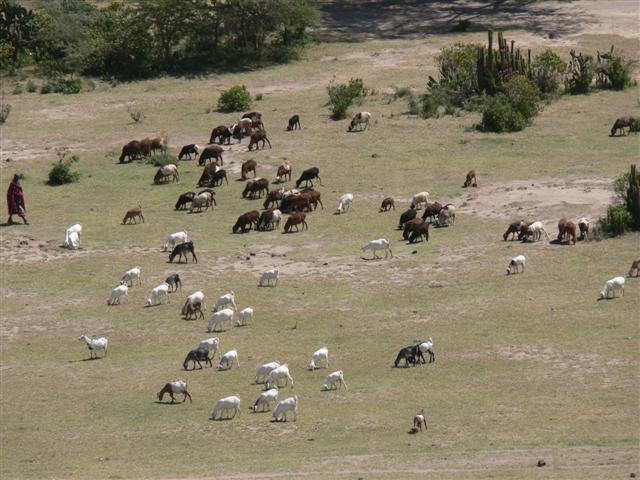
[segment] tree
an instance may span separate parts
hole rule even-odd
[[[26,51],[35,31],[36,25],[34,21],[35,16],[32,10],[28,10],[20,5],[10,0],[0,0],[0,45],[6,45],[2,49],[7,57],[11,59],[16,64],[20,57]]]

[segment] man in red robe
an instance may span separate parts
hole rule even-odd
[[[9,218],[7,223],[11,225],[14,223],[12,217],[14,215],[20,216],[23,220],[24,224],[28,224],[26,217],[26,211],[24,199],[24,193],[20,184],[20,176],[15,174],[7,192],[7,201],[9,213]]]

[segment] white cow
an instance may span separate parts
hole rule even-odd
[[[217,312],[214,312],[208,324],[208,332],[216,332],[218,325],[219,325],[226,321],[232,321],[234,314],[234,310],[227,308],[224,309]]]
[[[218,366],[218,370],[231,370],[234,366],[239,367],[239,364],[237,350],[233,349],[221,356],[220,362]]]
[[[255,383],[258,384],[265,383],[271,371],[281,366],[281,365],[277,360],[272,362],[266,363],[262,365],[257,369],[255,379]]]
[[[278,398],[278,392],[279,392],[277,388],[273,388],[261,393],[251,409],[253,412],[257,412],[260,405],[262,407],[260,411],[265,412],[270,408],[270,404],[277,402]]]
[[[343,384],[347,391],[347,386],[344,378],[343,371],[335,371],[327,376],[321,388],[324,391],[332,389],[337,382],[338,385],[336,389],[341,388]]]
[[[297,394],[296,396],[288,398],[278,403],[275,410],[273,414],[272,421],[278,422],[279,421],[287,421],[287,414],[289,411],[293,411],[294,417],[294,421],[297,421],[298,407],[298,399]]]
[[[373,254],[373,258],[379,258],[376,252],[380,250],[384,250],[386,259],[389,255],[393,258],[392,252],[390,246],[389,240],[383,238],[375,240],[369,242],[369,243],[362,247],[362,251],[365,252],[368,250],[371,250]]]
[[[233,410],[233,415],[226,418],[234,418],[237,412],[239,417],[241,413],[240,408],[240,398],[236,393],[236,395],[228,397],[223,398],[217,401],[212,412],[210,419],[215,420],[219,413],[219,420],[223,420],[223,414]]]
[[[128,287],[125,285],[120,285],[113,289],[109,298],[107,301],[107,305],[120,305],[120,297],[128,295]]]
[[[326,346],[319,349],[313,353],[311,361],[309,365],[309,370],[312,370],[320,368],[328,368],[329,364],[328,357],[328,349]]]
[[[606,282],[603,289],[600,293],[598,300],[615,298],[618,296],[624,296],[624,287],[625,281],[624,277],[620,276],[612,279]],[[620,295],[617,294],[620,293]]]
[[[259,286],[264,286],[265,281],[270,286],[273,281],[273,286],[277,286],[278,282],[279,274],[279,269],[271,269],[263,272],[259,281]]]
[[[236,310],[237,308],[235,301],[235,295],[233,291],[232,291],[219,297],[214,307],[214,312],[219,310],[226,306],[231,305],[232,310]]]
[[[340,214],[345,212],[349,208],[353,201],[353,194],[349,193],[347,193],[340,198],[339,203],[337,207],[337,213]]]
[[[169,235],[166,240],[164,245],[162,251],[167,251],[168,249],[172,249],[178,244],[184,243],[190,240],[186,231],[180,231],[182,232],[177,232]]]
[[[253,316],[254,312],[253,308],[249,307],[247,307],[239,312],[239,316],[237,321],[236,322],[236,326],[243,326],[247,325],[247,321],[249,320],[253,321]]]
[[[285,363],[271,371],[268,376],[266,383],[267,389],[272,388],[274,385],[279,387],[278,383],[280,379],[285,379],[285,383],[283,386],[287,385],[290,380],[292,389],[294,385],[293,380],[291,376],[288,368],[288,364]]]
[[[511,259],[510,263],[509,263],[506,271],[508,275],[513,274],[520,273],[520,266],[522,269],[522,273],[524,273],[525,267],[525,263],[526,259],[524,255],[520,255]]]
[[[121,279],[120,284],[127,284],[127,286],[133,286],[134,280],[138,279],[138,284],[141,284],[141,270],[138,266],[132,268],[125,272]]]
[[[151,293],[147,301],[147,306],[160,305],[163,303],[161,298],[165,298],[168,305],[169,301],[169,285],[166,283],[162,283],[162,284],[152,289]]]
[[[82,232],[82,226],[79,224],[74,224],[66,230],[65,236],[64,247],[71,249],[75,249],[79,248],[80,244],[79,236]]]

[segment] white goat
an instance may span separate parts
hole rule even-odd
[[[525,263],[526,259],[524,255],[520,255],[511,259],[510,263],[508,265],[507,270],[506,268],[507,275],[513,274],[520,273],[520,266],[522,269],[522,273],[524,273],[525,267]]]
[[[278,403],[273,414],[272,420],[276,422],[281,420],[287,422],[287,414],[289,411],[293,411],[294,417],[293,421],[297,421],[298,407],[298,399],[297,394],[296,396],[288,398],[279,402]]]
[[[175,401],[174,394],[182,393],[184,395],[183,400],[183,404],[188,397],[192,404],[192,399],[190,394],[187,390],[187,383],[181,380],[177,380],[166,384],[157,395],[159,401],[161,401],[165,393],[168,393],[170,396],[172,405]]]
[[[273,286],[277,286],[279,277],[279,269],[271,269],[263,272],[259,281],[259,286],[264,286],[265,281],[269,285],[271,285],[273,280]]]
[[[188,296],[182,309],[182,314],[185,315],[187,310],[187,306],[189,306],[198,303],[200,304],[203,310],[207,308],[206,307],[204,301],[204,295],[202,291],[198,291]]]
[[[251,409],[253,412],[257,412],[260,405],[262,407],[260,411],[267,411],[272,403],[276,403],[278,399],[278,392],[279,392],[277,388],[273,388],[261,393]]]
[[[326,346],[319,349],[313,353],[311,361],[308,368],[311,370],[322,368],[328,368],[329,364],[328,355],[328,349]]]
[[[279,380],[285,379],[285,384],[282,386],[286,386],[290,380],[292,389],[294,385],[293,379],[290,374],[288,367],[288,364],[285,363],[271,371],[268,376],[266,383],[267,389],[272,388],[274,385],[279,387]]]
[[[343,384],[347,391],[347,386],[344,378],[343,371],[335,371],[327,376],[324,381],[321,388],[324,391],[332,389],[337,382],[338,385],[336,389],[341,388]]]
[[[589,218],[583,217],[578,220],[577,224],[579,228],[580,234],[580,240],[587,240],[589,234],[590,224],[590,223],[588,219]]]
[[[208,332],[215,332],[220,324],[225,321],[233,321],[234,312],[231,308],[227,308],[214,313],[208,323]]]
[[[210,420],[215,420],[219,413],[219,419],[221,420],[225,412],[233,411],[233,415],[226,418],[234,418],[237,412],[239,417],[241,413],[240,408],[240,398],[236,393],[236,395],[223,398],[217,401],[211,414]]]
[[[277,360],[272,362],[266,363],[262,365],[257,369],[255,377],[255,383],[258,384],[265,383],[271,371],[281,366]]]
[[[113,289],[109,298],[107,301],[107,305],[120,305],[120,297],[128,295],[128,287],[125,285],[120,285]]]
[[[349,132],[354,131],[356,126],[360,126],[360,130],[363,130],[362,124],[365,124],[364,130],[365,130],[370,127],[370,123],[372,116],[370,112],[363,111],[356,114],[353,118],[348,129]]]
[[[84,342],[87,346],[90,351],[91,359],[97,358],[97,350],[104,350],[104,356],[107,356],[108,343],[108,339],[104,337],[93,339],[83,334],[79,339],[79,341]]]
[[[438,214],[438,221],[437,219],[438,226],[442,227],[450,225],[455,225],[455,214],[456,210],[455,206],[451,204],[448,204],[442,208]]]
[[[189,213],[193,213],[194,209],[198,209],[198,212],[201,212],[204,206],[206,211],[211,207],[212,207],[214,202],[213,195],[209,192],[203,192],[193,198],[191,204],[190,208]]]
[[[64,247],[71,249],[75,249],[79,248],[80,242],[79,237],[82,232],[82,226],[79,224],[74,224],[66,230],[65,236]]]
[[[238,310],[235,301],[235,295],[233,291],[230,292],[219,297],[214,307],[213,311],[215,312],[221,309],[230,305],[233,310]]]
[[[235,322],[236,326],[243,326],[247,325],[247,321],[249,320],[253,323],[253,316],[254,312],[253,308],[249,307],[247,307],[239,312],[239,316],[237,321]]]
[[[340,198],[339,203],[337,207],[337,213],[340,214],[345,212],[349,208],[353,201],[353,194],[349,193],[347,193]]]
[[[373,254],[373,258],[379,258],[376,252],[380,250],[385,250],[385,258],[387,258],[390,254],[392,258],[393,257],[389,241],[384,238],[374,240],[363,246],[361,250],[364,252],[371,250]]]
[[[426,208],[428,205],[429,193],[425,191],[423,191],[415,194],[412,199],[411,206],[411,208],[420,209],[420,206],[424,206]]]
[[[128,286],[133,286],[134,280],[138,279],[138,284],[141,284],[141,271],[140,267],[134,267],[129,270],[125,272],[121,279],[120,284],[125,284]]]
[[[422,359],[422,363],[425,362],[423,354],[428,352],[429,356],[429,363],[435,362],[435,354],[433,350],[433,341],[431,337],[426,341],[421,342],[417,345]]]
[[[231,370],[234,366],[239,367],[238,355],[235,349],[227,352],[221,356],[220,362],[218,366],[218,370]]]
[[[547,240],[549,240],[549,237],[546,231],[542,222],[537,221],[529,225],[527,232],[527,236],[531,236],[533,241],[537,241],[541,239],[543,232]]]
[[[624,296],[624,287],[625,281],[624,277],[620,276],[612,279],[606,282],[603,289],[600,293],[598,300],[614,298],[618,297],[617,293],[620,292],[620,296]]]
[[[210,338],[200,342],[196,349],[203,350],[208,352],[212,352],[211,358],[215,357],[216,354],[219,347],[220,341],[219,343],[219,338],[215,337]]]
[[[170,287],[167,283],[163,283],[158,286],[152,289],[151,293],[147,301],[147,306],[160,305],[163,303],[162,300],[163,296],[166,300],[166,303],[169,304],[169,291]]]
[[[168,249],[172,249],[178,244],[186,242],[190,240],[186,231],[180,231],[182,232],[177,232],[169,235],[166,240],[164,245],[162,251],[167,251]]]

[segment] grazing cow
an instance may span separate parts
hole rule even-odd
[[[621,135],[625,135],[625,127],[629,127],[629,132],[638,130],[637,122],[635,118],[631,116],[625,116],[617,119],[614,124],[611,130],[611,136],[614,136],[619,129],[621,131]]]
[[[247,182],[244,189],[242,194],[242,198],[247,198],[252,199],[256,198],[256,193],[260,198],[264,192],[269,193],[268,180],[264,178],[258,177]]]
[[[129,158],[129,162],[138,159],[142,157],[144,152],[142,142],[134,140],[123,146],[121,155],[119,158],[119,163],[125,163],[125,158]]]
[[[190,144],[182,147],[178,156],[179,161],[186,157],[190,160],[191,160],[191,155],[197,156],[199,153],[200,147],[196,144]]]
[[[185,259],[185,263],[188,263],[187,253],[191,252],[192,256],[192,260],[196,263],[198,263],[194,248],[194,245],[192,241],[188,241],[175,246],[169,257],[169,262],[172,263],[175,257],[178,256],[178,263],[180,263],[183,255]]]
[[[214,158],[217,164],[219,160],[219,164],[222,165],[224,164],[223,159],[223,154],[224,150],[221,146],[217,145],[207,145],[203,150],[199,158],[198,163],[201,166],[205,164],[207,160]]]
[[[209,145],[215,143],[217,138],[219,144],[223,144],[225,143],[229,144],[232,136],[232,132],[229,128],[224,125],[220,125],[212,130],[209,141]]]
[[[395,210],[395,202],[393,198],[391,197],[387,197],[383,199],[383,200],[379,210],[380,213],[385,212],[391,209]]]
[[[475,187],[477,187],[477,182],[475,170],[472,169],[467,173],[465,182],[464,183],[462,188],[466,188],[470,186]]]
[[[154,184],[158,185],[159,184],[169,180],[170,178],[173,183],[179,181],[179,174],[178,170],[177,165],[173,164],[167,164],[167,165],[160,167],[154,177]]]
[[[302,230],[309,229],[306,220],[306,213],[292,213],[288,219],[284,227],[284,233],[290,233],[293,227],[295,227],[297,233],[299,230],[297,225],[302,225]]]
[[[299,188],[302,182],[305,181],[305,188],[310,182],[313,187],[313,179],[317,178],[321,186],[322,185],[321,180],[319,174],[319,168],[315,167],[310,168],[303,171],[300,177],[296,182],[295,187]]]
[[[232,233],[245,233],[250,230],[252,226],[257,229],[258,222],[260,217],[260,213],[255,210],[243,214],[239,216],[237,220],[232,229]]]
[[[287,131],[291,131],[297,129],[301,129],[301,127],[299,115],[293,115],[288,121]]]
[[[269,148],[272,148],[270,141],[268,138],[265,130],[257,130],[252,133],[250,138],[250,142],[248,146],[248,149],[250,152],[255,144],[256,150],[259,149],[258,143],[262,141],[262,148],[265,149],[265,142],[269,144]]]
[[[241,179],[245,181],[249,172],[253,171],[254,175],[254,179],[256,176],[256,168],[257,164],[255,160],[251,159],[249,159],[242,164],[241,169]]]
[[[365,130],[370,127],[370,122],[372,117],[371,113],[367,112],[358,112],[353,118],[348,128],[348,132],[355,131],[355,126],[360,126],[360,131]],[[364,130],[362,126],[364,123]]]

